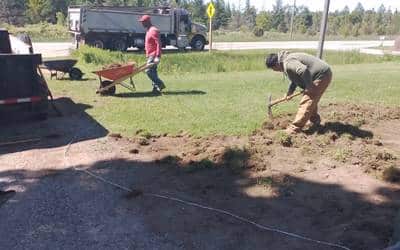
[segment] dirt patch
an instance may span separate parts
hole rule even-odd
[[[370,106],[331,104],[322,108],[321,113],[325,118],[321,126],[307,129],[303,134],[290,136],[281,131],[290,123],[293,114],[281,116],[264,123],[262,127],[246,137],[228,136],[215,136],[204,138],[197,138],[183,132],[176,136],[141,136],[124,140],[133,145],[140,153],[135,154],[134,159],[141,160],[154,161],[164,167],[172,168],[195,177],[195,181],[189,185],[196,190],[200,184],[202,192],[213,196],[212,200],[235,194],[231,187],[221,184],[216,184],[216,178],[210,178],[211,173],[222,172],[244,177],[248,187],[240,192],[252,197],[266,197],[286,200],[287,203],[278,205],[293,207],[297,212],[297,223],[307,224],[307,209],[314,211],[311,217],[316,224],[306,229],[308,235],[313,235],[313,229],[332,219],[331,229],[324,232],[328,234],[334,234],[345,244],[354,249],[377,249],[387,246],[392,232],[392,225],[390,221],[395,217],[397,205],[389,205],[376,191],[381,184],[387,188],[398,188],[400,167],[399,154],[399,147],[387,144],[387,140],[379,135],[389,128],[394,131],[400,130],[400,110],[393,108]],[[362,202],[352,203],[339,189],[326,192],[325,188],[321,187],[316,188],[304,183],[304,180],[321,183],[336,183],[346,189],[365,195],[365,199],[380,208],[370,211],[372,205]],[[198,194],[189,187],[185,192]],[[240,211],[245,207],[235,204]],[[221,194],[217,188],[221,188],[225,191]],[[399,137],[389,139],[400,141]]]
[[[384,171],[395,166],[399,166],[398,148],[391,146],[386,146],[386,140],[378,135],[389,128],[395,131],[399,129],[400,110],[393,108],[370,106],[363,106],[351,104],[344,105],[330,104],[322,109],[321,113],[326,116],[325,123],[318,127],[311,127],[302,134],[291,136],[282,131],[289,124],[294,114],[279,116],[270,121],[266,121],[261,128],[255,131],[248,137],[228,136],[215,136],[203,138],[194,137],[184,131],[176,136],[160,135],[154,135],[142,130],[138,131],[136,137],[128,139],[126,137],[124,142],[134,144],[134,150],[130,152],[140,159],[146,159],[155,160],[164,164],[174,164],[183,167],[199,165],[199,169],[206,169],[212,166],[227,167],[233,169],[252,169],[258,172],[270,170],[271,160],[288,157],[285,161],[296,160],[299,165],[304,163],[308,165],[319,162],[334,162],[335,166],[355,165],[365,173],[369,173],[382,180]],[[390,122],[383,126],[377,124],[383,122]]]
[[[74,144],[70,151],[70,162],[92,169],[119,183],[131,183],[135,192],[129,193],[113,203],[121,206],[119,211],[111,216],[132,216],[121,211],[136,211],[148,230],[158,235],[179,239],[174,248],[197,249],[265,249],[266,244],[272,249],[328,249],[321,246],[287,238],[257,229],[223,216],[168,202],[162,202],[142,196],[142,192],[163,193],[214,207],[228,210],[266,225],[313,238],[342,244],[354,249],[382,249],[388,245],[393,229],[392,222],[400,206],[399,182],[400,152],[400,109],[371,106],[329,104],[320,111],[324,119],[321,126],[308,128],[303,134],[288,136],[281,131],[289,124],[294,114],[285,115],[268,122],[248,136],[221,136],[195,137],[183,131],[177,135],[154,135],[142,130],[137,131],[136,136],[129,138],[113,135],[93,141],[85,141]],[[15,154],[2,157],[3,162],[9,162],[9,168],[26,160]],[[53,159],[52,167],[63,154],[62,150],[56,154],[49,154],[45,161],[40,161],[36,164],[50,164],[49,160]],[[24,152],[26,158],[40,155],[37,150],[30,153]],[[84,181],[79,179],[79,185],[84,185]],[[55,175],[47,178],[59,178]]]

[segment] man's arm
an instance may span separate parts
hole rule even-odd
[[[152,35],[156,45],[156,54],[155,56],[159,59],[161,56],[162,45],[161,44],[160,35],[158,31],[154,30]]]
[[[290,83],[289,88],[287,92],[286,96],[289,96],[293,94],[297,87],[297,84],[293,82],[291,82],[291,85]]]

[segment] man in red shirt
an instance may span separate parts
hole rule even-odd
[[[147,64],[153,64],[153,66],[147,69],[146,72],[148,76],[152,82],[153,86],[153,93],[160,94],[161,90],[165,88],[163,81],[159,77],[157,71],[157,67],[160,61],[162,45],[160,39],[160,32],[156,27],[152,25],[151,21],[151,17],[148,15],[143,15],[139,20],[142,24],[145,29],[146,29],[145,46],[147,60]]]

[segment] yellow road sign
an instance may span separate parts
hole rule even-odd
[[[207,8],[207,14],[209,18],[212,18],[215,14],[215,8],[212,2],[210,2]]]

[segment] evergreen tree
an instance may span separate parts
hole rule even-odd
[[[24,14],[26,6],[25,5],[25,0],[1,0],[0,3],[0,23],[3,22],[16,25],[20,25],[24,23]]]
[[[263,31],[269,31],[271,28],[271,24],[272,18],[270,14],[266,11],[262,11],[257,15],[256,20],[256,26],[262,28]]]
[[[218,29],[221,27],[225,27],[228,25],[230,18],[231,17],[227,14],[225,5],[224,0],[214,0],[215,11],[215,15],[213,19],[213,27],[214,29]]]
[[[361,24],[363,20],[364,14],[364,9],[361,3],[358,3],[355,9],[351,12],[350,16],[350,20],[353,25],[357,24]]]
[[[189,5],[189,10],[192,14],[192,18],[194,22],[196,22],[206,24],[207,22],[206,6],[204,4],[203,0],[192,0],[190,4]]]
[[[284,25],[285,19],[285,15],[283,7],[282,0],[276,0],[274,7],[273,5],[272,16],[272,22],[271,24],[273,29],[278,30],[282,29],[283,28],[287,25],[285,23]]]
[[[308,8],[304,6],[300,6],[297,10],[296,13],[297,11],[296,17],[294,22],[295,30],[303,34],[307,33],[308,30],[312,28],[313,22],[313,18],[312,14]]]
[[[256,11],[255,7],[250,5],[250,0],[246,0],[245,5],[245,9],[243,15],[244,21],[244,25],[248,27],[249,29],[253,29],[255,27],[256,23],[257,9]]]
[[[32,23],[37,23],[43,21],[53,21],[51,20],[52,8],[51,1],[49,0],[28,0],[28,4],[27,15],[29,19]]]

